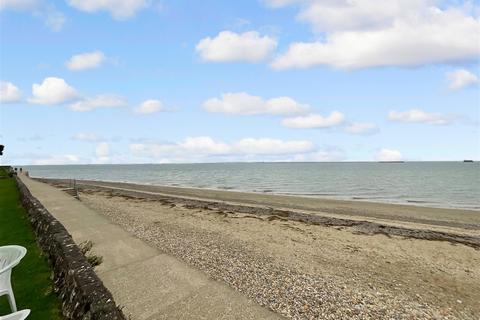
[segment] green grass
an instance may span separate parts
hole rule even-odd
[[[53,286],[51,278],[51,271],[48,262],[42,253],[35,240],[35,236],[29,222],[26,217],[26,213],[19,201],[19,193],[14,179],[8,178],[4,169],[0,167],[0,245],[21,245],[27,249],[27,254],[13,270],[12,275],[12,284],[17,304],[17,309],[32,309],[31,313],[28,319],[43,320],[58,320],[62,319],[60,302],[57,296],[53,291]],[[6,295],[0,297],[0,315],[4,315],[11,312]]]

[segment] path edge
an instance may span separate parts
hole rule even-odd
[[[126,320],[125,316],[115,302],[111,293],[104,285],[71,236],[65,228],[31,193],[18,176],[14,175],[20,195],[20,200],[27,213],[27,217],[34,230],[38,244],[48,259],[53,271],[54,289],[61,299],[63,315],[68,319],[95,320]]]

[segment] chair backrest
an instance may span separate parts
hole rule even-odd
[[[30,314],[30,310],[29,309],[25,309],[5,316],[0,316],[0,320],[22,320],[26,319],[29,314]]]
[[[10,245],[6,246],[0,246],[0,275],[8,270],[9,270],[16,266],[25,255],[27,251],[24,247],[16,245]]]

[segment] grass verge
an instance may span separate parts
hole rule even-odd
[[[51,278],[51,271],[47,259],[43,256],[41,251],[36,242],[34,234],[25,212],[19,201],[19,193],[14,179],[7,176],[5,169],[0,168],[0,246],[14,244],[23,246],[27,249],[27,253],[20,263],[13,269],[12,276],[12,284],[18,309],[32,309],[29,319],[42,320],[58,320],[62,319],[60,302],[53,290],[53,286]],[[0,296],[0,316],[11,312],[6,296]]]

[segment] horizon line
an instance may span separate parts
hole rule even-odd
[[[277,164],[275,163],[284,164],[288,163],[297,164],[305,164],[328,163],[372,163],[395,164],[407,163],[430,162],[457,162],[464,163],[479,162],[480,160],[476,159],[463,159],[461,160],[395,160],[387,161],[365,160],[351,161],[347,160],[343,161],[250,161],[229,161],[225,162],[220,161],[216,162],[181,162],[159,163],[152,162],[144,163],[83,163],[61,164],[0,164],[0,167],[5,166],[13,166],[11,167],[20,166],[90,166],[88,165],[96,166],[119,165],[177,165],[200,164],[259,164],[263,163],[268,164]]]

